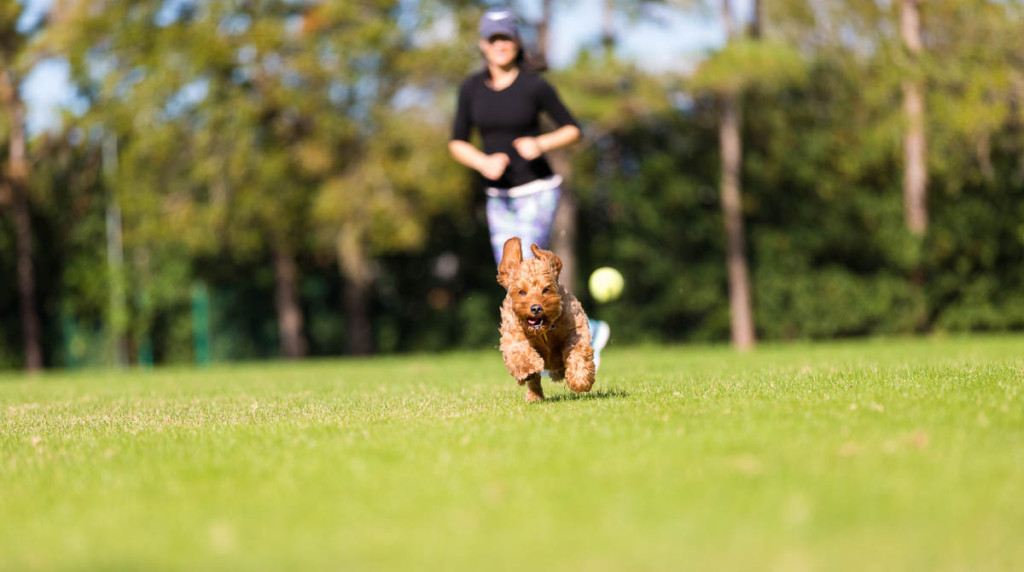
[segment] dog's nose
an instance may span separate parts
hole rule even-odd
[[[535,304],[530,307],[530,309],[531,313],[535,315],[541,314],[543,310],[542,306],[539,304]]]

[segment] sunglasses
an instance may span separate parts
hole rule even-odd
[[[516,40],[512,37],[507,35],[501,34],[496,34],[486,39],[487,43],[495,43],[499,41],[504,41],[513,42]]]

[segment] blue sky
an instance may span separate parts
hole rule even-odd
[[[687,70],[708,50],[722,43],[724,35],[716,10],[683,13],[661,5],[652,5],[642,19],[631,19],[619,14],[615,23],[621,56],[651,70]],[[553,14],[551,56],[552,66],[559,67],[571,62],[581,47],[596,42],[602,27],[602,0],[556,0]],[[28,109],[28,130],[34,133],[57,126],[59,108],[74,106],[73,95],[68,86],[68,67],[65,62],[52,60],[40,64],[26,79],[22,90]],[[49,8],[53,0],[18,0],[27,6],[23,20],[30,21]],[[523,6],[523,17],[534,18],[539,14],[540,0],[521,0],[517,5]],[[752,0],[735,1],[737,12],[749,14]]]
[[[693,61],[710,48],[722,44],[724,33],[716,11],[710,10],[684,12],[668,7],[665,3],[657,4],[651,3],[642,18],[630,18],[623,14],[617,14],[614,24],[620,55],[652,70],[686,70]],[[556,67],[571,62],[580,47],[597,40],[602,28],[602,7],[605,0],[556,0],[552,26],[552,62]],[[535,9],[524,14],[527,18],[539,14],[539,0],[524,0],[521,4]],[[740,0],[736,10],[744,10],[751,0]]]

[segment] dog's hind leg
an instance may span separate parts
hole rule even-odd
[[[527,387],[526,402],[535,402],[544,400],[543,390],[541,384],[541,374],[532,374],[525,379]]]

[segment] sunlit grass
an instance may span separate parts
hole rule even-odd
[[[606,351],[595,392],[581,398],[545,381],[549,402],[527,406],[523,390],[505,373],[497,352],[115,373],[48,374],[31,380],[11,373],[0,378],[0,569],[472,569],[673,570],[677,569],[890,570],[1024,570],[1024,337],[985,337],[766,346],[746,355],[721,347],[612,347]]]

